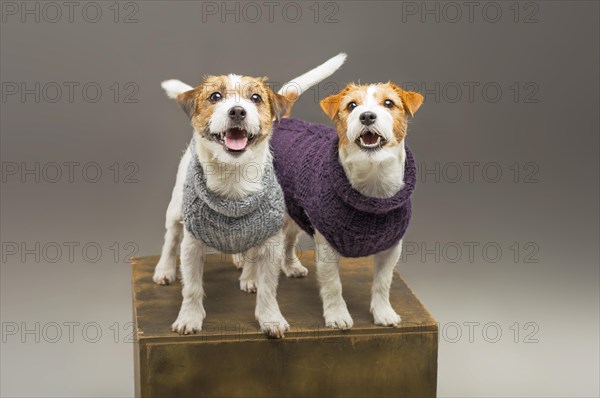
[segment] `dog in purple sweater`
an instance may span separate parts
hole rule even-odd
[[[306,271],[295,254],[295,246],[299,232],[303,230],[314,237],[318,278],[326,325],[333,328],[350,329],[354,323],[343,298],[338,266],[340,256],[349,257],[374,256],[375,262],[370,308],[376,325],[397,326],[401,320],[388,301],[394,267],[401,255],[402,240],[411,218],[411,197],[416,181],[416,168],[413,156],[404,143],[407,130],[407,118],[415,113],[422,103],[423,97],[418,93],[406,91],[392,83],[365,85],[349,85],[340,92],[321,101],[322,110],[336,123],[337,129],[292,119],[283,119],[274,129],[271,144],[277,178],[283,189],[287,213],[284,230],[286,254],[282,269],[286,275],[305,275]]]

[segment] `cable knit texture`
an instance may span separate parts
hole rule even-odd
[[[183,218],[186,229],[196,238],[224,253],[241,253],[262,243],[282,228],[284,221],[285,207],[282,189],[278,183],[271,162],[266,162],[262,179],[262,189],[255,193],[240,200],[234,200],[223,198],[210,191],[207,187],[203,168],[194,150],[195,143],[193,139],[189,149],[193,152],[184,185],[183,206]]]
[[[275,128],[271,143],[274,159],[275,172],[284,192],[286,206],[289,215],[307,234],[314,235],[315,229],[321,233],[338,253],[346,257],[359,257],[371,255],[390,248],[398,242],[406,232],[411,216],[411,202],[410,198],[416,184],[416,165],[411,152],[406,148],[406,158],[404,178],[405,187],[391,198],[379,199],[365,196],[352,187],[339,160],[337,131],[329,126],[313,124],[293,119],[283,119]]]

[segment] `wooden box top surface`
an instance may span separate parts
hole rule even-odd
[[[159,286],[151,280],[158,257],[133,258],[132,265],[133,300],[137,340],[143,343],[151,342],[160,343],[194,341],[237,341],[268,338],[262,334],[254,317],[255,295],[240,291],[238,280],[240,273],[233,265],[230,256],[219,254],[209,254],[204,268],[204,283],[206,296],[204,302],[207,315],[205,319],[202,332],[194,335],[181,336],[171,331],[171,325],[177,317],[182,298],[180,281],[168,286]],[[281,274],[278,292],[278,300],[282,313],[290,324],[290,329],[286,334],[286,338],[310,338],[346,335],[365,335],[437,332],[436,322],[402,279],[395,273],[390,294],[390,302],[403,320],[398,328],[375,326],[369,309],[372,274],[372,261],[365,259],[343,259],[339,262],[344,297],[354,321],[353,330],[343,331],[326,328],[322,315],[322,307],[315,274],[314,251],[305,251],[299,255],[301,261],[309,270],[309,276],[299,279],[288,278]]]

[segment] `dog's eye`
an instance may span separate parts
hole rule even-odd
[[[350,111],[351,111],[357,107],[357,106],[356,102],[351,102],[347,105],[347,109]]]
[[[387,108],[391,108],[395,105],[394,104],[391,100],[388,99],[384,101],[384,106]]]
[[[217,102],[222,99],[222,97],[221,93],[217,92],[213,92],[209,97],[210,101],[215,102]]]
[[[252,102],[257,103],[263,102],[261,96],[255,93],[256,94],[252,94],[250,98]]]

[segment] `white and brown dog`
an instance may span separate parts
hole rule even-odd
[[[316,249],[317,277],[319,281],[326,326],[348,330],[354,324],[343,297],[338,264],[341,256],[352,257],[374,256],[375,264],[370,308],[376,325],[397,326],[402,320],[390,304],[389,295],[394,268],[401,255],[402,241],[411,213],[410,197],[416,183],[416,171],[414,159],[405,144],[408,117],[414,115],[424,100],[419,93],[406,91],[391,82],[366,85],[349,85],[340,92],[321,101],[322,110],[336,123],[337,129],[285,118],[277,127],[271,142],[277,175],[284,192],[288,216],[284,229],[285,241],[284,269],[301,265],[294,250],[298,235],[301,229],[314,236]]]
[[[195,333],[201,330],[205,314],[203,303],[203,277],[204,255],[208,246],[205,242],[195,237],[183,224],[184,187],[191,162],[196,156],[204,173],[206,190],[224,201],[242,200],[263,189],[262,178],[247,178],[241,174],[248,170],[247,165],[258,168],[258,175],[262,175],[264,165],[269,165],[272,161],[269,143],[274,123],[288,112],[294,100],[306,90],[334,73],[345,62],[346,54],[340,54],[325,63],[284,85],[279,93],[275,93],[265,84],[265,79],[236,75],[208,76],[200,86],[193,88],[177,80],[165,81],[162,85],[169,97],[175,99],[190,118],[194,133],[192,143],[185,152],[179,164],[175,185],[166,215],[166,235],[160,259],[156,267],[153,279],[158,284],[169,284],[176,279],[176,260],[177,248],[181,240],[181,268],[183,287],[183,302],[178,316],[171,329],[181,334]],[[276,292],[282,253],[276,248],[283,248],[283,235],[280,230],[258,246],[249,249],[252,253],[243,257],[250,267],[245,267],[240,279],[240,288],[247,291],[257,290],[256,317],[262,330],[270,336],[281,337],[289,326],[280,311],[276,298]]]

